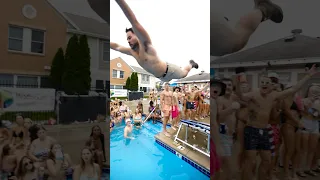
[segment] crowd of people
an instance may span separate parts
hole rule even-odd
[[[24,118],[22,115],[18,114],[12,127],[7,127],[1,124],[0,131],[0,180],[62,180],[66,179],[81,180],[98,180],[100,179],[104,161],[106,160],[105,153],[104,136],[100,126],[94,125],[91,130],[91,133],[83,146],[83,150],[67,153],[65,152],[62,145],[55,139],[47,135],[47,129],[42,125],[38,124],[34,124],[32,120],[28,118]],[[75,164],[70,156],[70,155],[76,153],[81,154],[80,164]]]
[[[308,84],[308,81],[315,75],[319,75],[316,65],[308,64],[306,66],[307,71],[305,77],[294,85],[284,85],[279,82],[279,75],[275,72],[265,71],[260,77],[259,88],[255,89],[251,89],[244,72],[237,74],[230,79],[226,78],[220,79],[215,77],[211,81],[211,92],[213,103],[213,112],[211,124],[214,129],[211,141],[211,178],[218,180],[231,180],[240,171],[242,180],[250,180],[255,179],[257,174],[259,180],[268,179],[277,179],[277,173],[280,171],[279,166],[283,168],[285,180],[296,180],[310,176],[314,177],[320,175],[320,138],[319,134],[320,110],[320,84]],[[260,156],[261,161],[257,173],[257,156]],[[300,91],[304,86],[308,91],[304,94]],[[232,168],[232,164],[236,164],[236,168]],[[237,158],[237,162],[233,161]]]
[[[194,85],[189,91],[184,87],[173,87],[173,89],[170,89],[169,83],[165,83],[163,88],[161,92],[156,92],[153,88],[149,94],[149,105],[148,110],[145,114],[142,101],[139,101],[138,104],[133,111],[126,105],[126,101],[115,100],[111,102],[110,107],[111,116],[110,125],[110,132],[112,132],[114,126],[125,122],[126,126],[124,130],[124,137],[134,139],[130,135],[134,126],[137,128],[141,128],[141,126],[144,122],[144,120],[152,120],[154,124],[158,121],[162,121],[163,127],[162,131],[166,136],[170,137],[171,135],[167,130],[167,123],[170,122],[172,130],[176,131],[179,125],[180,120],[183,119],[199,120],[209,116],[210,114],[210,97],[209,82],[201,89]]]

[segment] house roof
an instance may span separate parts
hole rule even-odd
[[[201,74],[197,74],[183,78],[176,81],[173,83],[184,83],[197,82],[210,81],[210,73],[199,73]]]
[[[245,50],[213,60],[211,64],[219,64],[239,62],[245,62],[264,61],[269,60],[292,59],[301,58],[316,57],[320,57],[320,39],[302,35],[298,34],[299,35],[294,35],[273,41],[256,47]]]
[[[131,67],[135,73],[136,72],[142,74],[150,75],[151,76],[155,76],[153,75],[142,68],[140,67],[135,66],[131,66]]]
[[[74,23],[79,29],[81,31],[89,33],[106,37],[110,37],[109,32],[110,34],[110,28],[108,23],[103,23],[98,21],[98,20],[91,18],[73,14],[66,12],[62,13],[69,18],[68,19]]]

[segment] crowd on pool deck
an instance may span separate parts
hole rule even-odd
[[[99,125],[95,125],[93,126],[90,133],[81,150],[76,150],[70,154],[65,153],[63,147],[55,138],[48,136],[47,137],[46,128],[42,125],[34,123],[30,118],[24,118],[22,115],[18,114],[12,127],[8,127],[1,123],[0,132],[0,180],[62,180],[66,179],[81,180],[100,180],[103,165],[106,159],[105,154],[104,136]],[[70,155],[76,153],[81,154],[80,164],[74,164]]]
[[[191,90],[187,90],[186,86],[178,87],[169,87],[169,83],[165,83],[164,88],[159,92],[153,89],[149,92],[149,105],[147,113],[145,113],[142,101],[139,101],[137,105],[134,109],[130,109],[126,103],[128,101],[123,101],[116,99],[110,102],[110,133],[116,125],[121,125],[122,121],[125,123],[124,134],[125,138],[135,139],[130,135],[134,127],[138,129],[141,128],[144,121],[151,120],[154,125],[157,121],[161,121],[163,125],[163,129],[162,131],[166,136],[170,137],[171,135],[166,129],[168,121],[171,125],[171,127],[175,132],[179,125],[180,120],[184,119],[195,120],[203,119],[210,116],[210,97],[209,82],[201,89],[194,85]]]
[[[320,102],[320,82],[314,83],[308,83],[312,77],[319,74],[316,65],[310,64],[305,64],[306,75],[294,85],[287,84],[286,86],[280,82],[279,75],[275,72],[267,71],[263,71],[259,79],[259,88],[251,89],[243,68],[236,68],[236,74],[231,78],[219,78],[215,77],[211,79],[212,116],[211,124],[214,129],[211,139],[211,179],[218,180],[229,180],[241,173],[241,180],[248,180],[256,179],[255,176],[259,179],[277,179],[278,172],[281,172],[284,180],[296,180],[308,177],[320,177]],[[257,156],[260,156],[261,161],[257,172]],[[231,165],[236,163],[236,167]],[[279,170],[283,167],[283,171]]]

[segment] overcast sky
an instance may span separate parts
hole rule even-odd
[[[198,70],[193,69],[189,74],[190,75],[198,73],[202,70],[209,72],[210,54],[210,41],[209,36],[210,30],[209,17],[210,13],[209,0],[131,0],[127,0],[127,2],[135,14],[138,20],[148,32],[152,40],[154,46],[157,51],[160,58],[164,61],[183,66],[187,65],[190,59],[193,59],[198,62],[199,66]],[[129,22],[116,2],[111,0],[110,9],[111,7],[110,22],[110,37],[111,41],[128,47],[125,30],[125,29],[131,27]],[[138,66],[137,61],[131,57],[111,50],[110,57],[112,59],[119,57],[125,60],[128,64]]]

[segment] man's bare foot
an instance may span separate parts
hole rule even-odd
[[[198,62],[197,64],[194,60],[190,60],[189,63],[191,64],[192,68],[198,69]]]
[[[173,126],[170,127],[175,131],[178,130]]]
[[[167,132],[163,132],[165,136],[170,137],[172,136]]]

